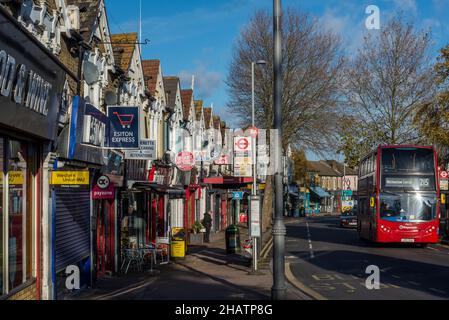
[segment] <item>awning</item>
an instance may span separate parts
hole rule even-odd
[[[311,192],[312,192],[318,196],[318,197],[323,198],[330,198],[331,196],[330,194],[320,187],[310,187]]]
[[[235,177],[229,176],[227,177],[214,177],[206,178],[204,179],[204,183],[209,184],[221,185],[232,184],[230,185],[239,184],[248,184],[253,182],[253,179],[250,177]]]
[[[181,197],[185,196],[186,193],[184,189],[173,187],[155,184],[153,183],[148,183],[138,182],[140,183],[135,183],[132,188],[138,189],[152,191],[159,193],[167,194],[171,196],[177,196]]]

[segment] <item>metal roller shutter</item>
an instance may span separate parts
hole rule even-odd
[[[55,266],[56,272],[60,272],[70,265],[76,264],[90,255],[90,189],[68,189],[59,188],[54,190],[55,200]]]

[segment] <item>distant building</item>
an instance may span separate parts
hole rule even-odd
[[[323,211],[329,212],[330,211],[339,211],[341,207],[341,199],[343,195],[343,192],[352,191],[346,194],[357,195],[358,183],[358,176],[357,171],[346,166],[344,164],[334,160],[322,160],[320,161],[308,161],[307,166],[307,178],[311,195],[312,202],[320,202]]]

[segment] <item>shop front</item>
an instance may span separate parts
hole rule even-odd
[[[53,208],[56,222],[55,229],[54,257],[55,263],[52,270],[55,284],[54,299],[62,299],[71,293],[65,288],[66,268],[71,265],[77,266],[81,273],[81,288],[93,286],[97,279],[108,273],[117,272],[118,257],[117,236],[117,202],[118,189],[122,184],[122,155],[117,151],[106,149],[106,130],[108,123],[108,118],[102,111],[89,104],[82,97],[76,96],[72,98],[72,105],[70,117],[70,127],[58,137],[58,150],[59,158],[55,161],[54,172],[78,174],[80,170],[89,174],[86,185],[75,187],[61,187],[53,184],[52,192],[53,198]],[[73,246],[65,242],[70,239]]]
[[[41,224],[43,215],[42,204],[45,198],[42,194],[42,163],[56,137],[57,123],[65,74],[64,69],[52,54],[45,49],[7,13],[0,9],[0,174],[0,299],[16,299],[18,295],[30,299],[40,299],[40,291],[42,283],[42,271]]]

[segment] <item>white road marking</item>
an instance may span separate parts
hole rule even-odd
[[[390,275],[394,278],[399,279],[402,277],[395,275]]]
[[[315,256],[312,243],[310,230],[308,220],[306,220],[307,233],[309,245],[310,253],[310,258],[313,259],[315,258]]]
[[[428,249],[435,251],[440,251],[440,250],[432,247],[428,247]]]
[[[432,288],[431,288],[428,290],[441,294],[446,294],[446,292],[438,289]]]
[[[416,286],[420,286],[420,283],[419,283],[412,281],[408,281],[408,283],[409,283]]]

